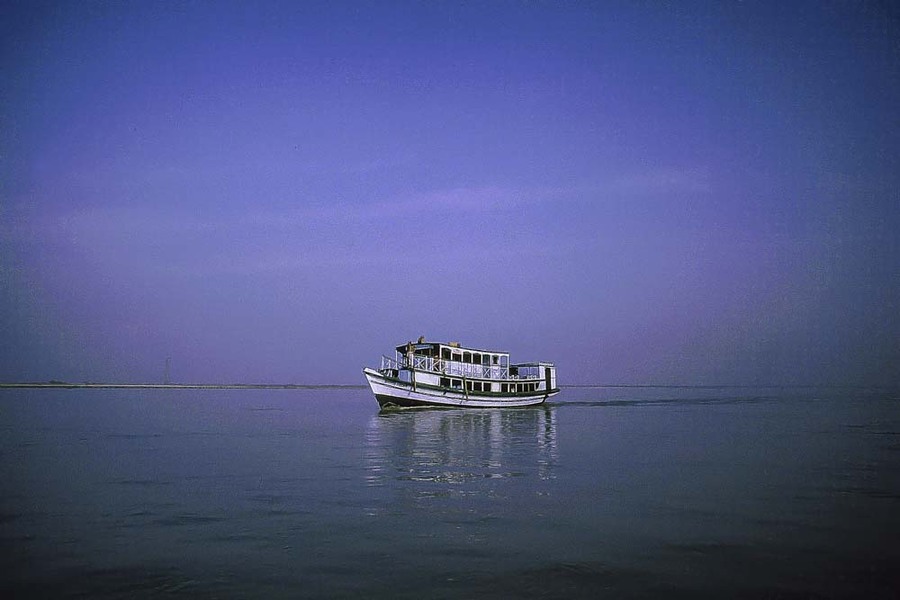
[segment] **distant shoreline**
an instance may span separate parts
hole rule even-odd
[[[82,388],[95,389],[246,389],[361,389],[366,387],[365,385],[351,384],[154,384],[140,383],[136,384],[120,383],[81,383],[47,382],[45,383],[0,383],[0,389],[9,388],[40,388],[63,389],[78,389]]]
[[[238,390],[263,390],[282,389],[286,390],[323,389],[369,389],[365,384],[225,384],[209,383],[192,384],[114,383],[73,383],[58,381],[42,382],[0,383],[0,389],[198,389],[221,390],[233,389]],[[655,384],[570,384],[560,385],[560,389],[599,389],[603,388],[638,389],[823,389],[896,389],[892,386],[883,386],[804,384],[782,385],[775,384],[745,385],[677,385]]]
[[[718,385],[702,384],[693,385],[687,384],[570,384],[558,386],[562,388],[581,388],[585,389],[596,388],[636,388],[659,389],[856,389],[860,390],[877,389],[894,389],[894,386],[887,385],[815,384],[725,384]]]

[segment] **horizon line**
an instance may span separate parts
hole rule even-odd
[[[33,388],[70,389],[84,388],[107,389],[327,389],[367,389],[365,384],[322,383],[310,384],[286,383],[148,383],[84,382],[80,383],[52,380],[45,382],[0,382],[0,389]],[[719,384],[660,384],[590,383],[588,384],[567,384],[559,385],[560,389],[624,388],[643,389],[798,389],[823,388],[864,389],[897,389],[899,384]]]

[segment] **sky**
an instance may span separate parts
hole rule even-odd
[[[0,14],[0,381],[162,382],[168,357],[172,382],[364,384],[361,369],[408,340],[452,341],[512,353],[512,361],[553,360],[562,384],[777,385],[900,385],[900,11],[889,2],[796,2],[58,2],[4,1]]]

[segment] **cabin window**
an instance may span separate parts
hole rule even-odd
[[[483,391],[482,390],[482,384],[479,382],[473,382],[473,387],[474,391],[479,392]]]
[[[471,363],[472,361],[471,353],[469,352],[464,352],[463,355],[463,362],[466,363]]]
[[[508,384],[504,383],[502,384],[501,385],[501,392],[504,393],[508,393],[509,389],[509,388]]]
[[[458,352],[453,352],[452,355],[452,360],[457,362],[461,361],[461,354]]]
[[[505,368],[508,364],[508,356],[504,355],[500,355],[500,365]]]
[[[483,391],[486,392],[492,392],[492,384],[488,382],[484,382],[483,385]]]
[[[498,363],[499,357],[496,355],[492,355],[492,364],[494,365],[498,365]]]
[[[446,360],[450,360],[451,358],[451,353],[449,349],[447,348],[443,348],[442,347],[441,354],[442,359]]]
[[[450,387],[451,383],[450,378],[445,377],[441,377],[440,380],[440,386],[443,387]]]
[[[456,388],[460,388],[462,387],[461,380],[459,379],[452,379],[451,382],[451,387]]]

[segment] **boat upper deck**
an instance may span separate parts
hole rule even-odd
[[[382,369],[412,369],[470,378],[500,380],[540,379],[545,376],[544,368],[553,368],[553,364],[548,362],[532,362],[516,364],[509,364],[509,353],[461,347],[458,343],[426,343],[422,339],[417,343],[410,342],[396,347],[396,354],[394,358],[383,356],[382,361]]]

